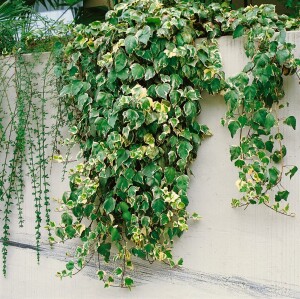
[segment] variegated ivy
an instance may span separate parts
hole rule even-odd
[[[198,214],[190,215],[186,210],[188,203],[189,165],[196,157],[198,148],[204,136],[210,135],[209,129],[198,122],[201,94],[204,90],[212,94],[224,91],[228,112],[223,123],[227,122],[232,136],[240,132],[240,144],[230,149],[232,159],[240,170],[239,190],[245,194],[242,199],[232,201],[235,206],[252,203],[263,203],[271,207],[268,191],[279,184],[283,169],[275,164],[284,157],[285,149],[281,142],[281,133],[273,133],[273,128],[277,129],[279,123],[275,111],[282,94],[282,72],[295,72],[298,62],[291,53],[293,46],[284,41],[284,27],[293,28],[298,22],[275,15],[273,6],[252,7],[237,11],[231,11],[226,3],[206,6],[198,3],[179,1],[168,5],[158,1],[135,0],[119,4],[107,14],[107,22],[95,22],[88,26],[80,25],[71,29],[71,41],[64,47],[58,44],[57,49],[62,58],[54,71],[64,84],[60,95],[66,106],[71,124],[72,141],[80,145],[82,162],[70,172],[70,191],[63,196],[63,212],[60,224],[51,224],[56,230],[56,235],[62,240],[78,238],[83,242],[76,250],[73,258],[59,276],[70,276],[86,266],[94,255],[98,255],[99,267],[97,274],[106,286],[118,283],[130,288],[134,282],[128,274],[132,268],[132,257],[136,256],[149,261],[162,260],[173,267],[183,262],[173,260],[172,252],[173,240],[187,230],[189,218],[198,218]],[[250,61],[240,74],[225,82],[216,37],[232,33],[236,37],[247,34],[246,51]],[[112,262],[117,267],[106,274],[102,261]],[[281,191],[274,197],[278,202],[288,196]],[[294,127],[296,122],[292,116],[284,121]],[[279,141],[279,147],[274,147],[275,140]],[[293,175],[296,169],[292,168],[289,173]],[[276,31],[282,32],[276,37]]]

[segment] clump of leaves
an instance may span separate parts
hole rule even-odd
[[[82,160],[70,173],[70,192],[66,192],[62,199],[63,212],[60,223],[50,225],[62,241],[78,237],[82,243],[77,247],[74,258],[58,276],[71,276],[85,267],[94,255],[98,256],[99,264],[98,275],[106,287],[118,283],[131,289],[133,281],[127,274],[133,268],[132,259],[133,255],[151,262],[157,260],[162,261],[173,267],[183,262],[173,259],[172,250],[174,238],[179,237],[188,229],[188,218],[198,218],[197,214],[190,216],[187,210],[188,203],[187,191],[189,183],[189,165],[196,157],[202,138],[211,134],[208,127],[199,123],[201,92],[205,91],[213,94],[226,91],[225,99],[230,107],[227,116],[232,137],[241,127],[240,123],[232,131],[235,113],[247,120],[242,124],[255,130],[251,138],[270,133],[258,128],[261,124],[269,129],[275,125],[275,121],[266,123],[267,115],[258,123],[253,118],[260,109],[266,110],[281,97],[281,73],[277,75],[279,66],[287,65],[293,71],[296,64],[290,53],[283,60],[275,55],[282,49],[290,49],[285,43],[273,49],[274,53],[269,53],[269,45],[262,43],[249,57],[254,59],[248,70],[253,72],[256,91],[249,108],[240,108],[249,90],[250,81],[246,69],[237,79],[233,78],[225,82],[217,42],[214,38],[224,34],[232,34],[237,37],[256,27],[257,33],[249,34],[247,52],[251,49],[251,42],[280,28],[296,26],[294,21],[275,15],[273,6],[254,7],[232,12],[228,5],[214,3],[208,6],[198,3],[180,1],[170,7],[159,1],[152,2],[140,0],[118,4],[107,15],[107,22],[95,22],[88,26],[80,25],[72,29],[73,38],[65,47],[57,43],[56,48],[62,59],[56,68],[56,73],[64,85],[60,93],[71,123],[72,142],[79,144],[81,149],[79,156]],[[257,62],[266,55],[267,62],[263,66],[274,63],[277,70],[271,70],[269,92],[275,98],[270,102],[265,102],[269,94],[262,94],[265,87],[260,85],[263,65]],[[106,273],[102,261],[116,264],[115,269]],[[232,151],[232,159],[237,159],[242,153]],[[245,160],[249,148],[239,160]],[[235,87],[238,91],[237,95],[231,96]],[[276,180],[272,179],[272,187],[276,185]],[[251,153],[261,155],[255,149]],[[265,179],[264,183],[270,183],[270,179]],[[195,42],[201,36],[202,40]]]

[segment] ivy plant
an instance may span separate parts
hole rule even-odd
[[[61,222],[49,224],[60,241],[76,238],[81,242],[65,269],[58,273],[59,277],[71,276],[83,269],[94,256],[98,257],[99,267],[97,274],[107,287],[118,284],[131,289],[133,281],[129,274],[133,267],[133,257],[138,257],[151,263],[158,259],[173,267],[182,264],[182,259],[176,260],[172,254],[173,241],[188,229],[188,220],[200,216],[187,212],[190,163],[196,158],[198,148],[203,138],[211,135],[209,128],[199,122],[198,116],[201,111],[201,93],[205,91],[211,94],[223,93],[228,110],[222,124],[227,124],[232,137],[239,133],[239,144],[230,148],[231,158],[239,169],[238,189],[244,194],[241,199],[233,199],[233,206],[263,204],[286,215],[288,208],[280,206],[280,201],[287,201],[288,191],[280,187],[283,174],[293,176],[298,168],[285,166],[282,161],[286,151],[280,126],[283,122],[295,129],[296,121],[293,116],[283,119],[278,118],[277,110],[284,106],[279,102],[284,94],[281,76],[295,73],[300,61],[293,57],[293,45],[285,41],[285,30],[296,28],[299,24],[297,20],[277,15],[273,5],[254,6],[232,11],[227,3],[206,5],[199,3],[180,1],[163,2],[159,1],[131,0],[117,5],[106,16],[106,22],[94,22],[88,26],[80,25],[70,29],[70,42],[66,45],[56,43],[57,66],[54,71],[62,84],[60,96],[70,123],[71,143],[79,144],[80,150],[78,157],[81,161],[70,173],[70,191],[63,194]],[[249,61],[241,73],[226,81],[216,38],[227,33],[236,38],[246,35],[245,48]],[[271,192],[276,186],[281,188],[275,195],[276,204],[272,204]],[[107,272],[103,263],[114,263],[114,269]],[[50,241],[55,242],[55,238],[51,236]]]

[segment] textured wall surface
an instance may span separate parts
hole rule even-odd
[[[202,221],[190,224],[190,229],[175,243],[174,254],[184,259],[184,266],[180,269],[170,269],[165,265],[157,263],[150,265],[139,260],[136,262],[133,275],[138,285],[131,291],[118,288],[104,289],[102,283],[96,279],[94,261],[83,271],[71,279],[67,278],[61,281],[54,274],[64,268],[67,252],[74,250],[74,243],[61,244],[50,249],[45,239],[42,248],[40,266],[36,262],[36,254],[34,250],[34,206],[29,185],[25,191],[25,212],[27,221],[23,230],[12,230],[8,259],[8,278],[0,277],[0,299],[29,298],[62,299],[93,298],[212,298],[300,298],[300,177],[297,173],[292,181],[284,181],[290,193],[290,208],[297,216],[293,218],[280,215],[262,206],[250,206],[247,210],[231,208],[231,198],[238,195],[235,184],[239,174],[230,161],[229,154],[229,145],[236,143],[231,138],[228,130],[220,125],[220,119],[224,114],[226,108],[222,96],[205,96],[202,105],[202,113],[199,120],[209,126],[214,135],[203,142],[192,168],[194,175],[191,179],[189,192],[190,200],[189,210],[198,212],[202,217]],[[234,40],[230,37],[219,38],[225,73],[232,76],[240,71],[246,63],[242,39]],[[293,114],[300,122],[300,91],[299,80],[295,77],[285,79],[286,95],[285,100],[290,103],[289,108],[284,111],[285,115]],[[288,153],[286,158],[287,164],[300,164],[300,146],[299,129],[295,131],[285,126],[284,131]],[[61,182],[62,165],[56,164],[51,172],[51,197],[58,198],[68,189],[67,182]],[[300,57],[300,32],[292,32],[287,34],[289,40],[297,44],[297,56]],[[53,210],[54,219],[59,215]],[[17,223],[16,210],[13,215]]]

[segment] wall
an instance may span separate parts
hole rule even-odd
[[[36,255],[34,249],[34,233],[33,205],[30,187],[26,187],[25,202],[26,224],[23,230],[14,230],[11,235],[12,243],[9,249],[8,268],[8,275],[6,279],[0,276],[0,299],[29,298],[62,299],[93,298],[211,298],[300,298],[300,205],[299,198],[300,175],[296,174],[291,182],[286,180],[285,184],[291,192],[290,197],[290,209],[297,214],[294,218],[279,215],[263,206],[250,206],[247,210],[230,208],[231,198],[238,195],[235,185],[237,173],[229,158],[229,146],[235,142],[230,137],[228,130],[220,125],[220,118],[226,113],[223,97],[205,95],[202,104],[202,113],[198,120],[210,127],[214,135],[203,142],[197,159],[192,166],[193,175],[189,191],[190,200],[189,211],[198,211],[202,218],[201,222],[191,223],[190,228],[175,245],[174,251],[175,255],[184,259],[184,266],[180,269],[169,269],[166,265],[156,264],[150,265],[141,261],[137,261],[133,275],[138,284],[132,291],[116,288],[104,289],[102,283],[96,280],[94,262],[86,269],[71,279],[67,278],[61,281],[54,274],[63,268],[67,251],[72,252],[74,244],[70,243],[58,245],[52,250],[46,243],[46,235],[42,248],[40,266],[36,262]],[[240,71],[246,63],[242,39],[233,40],[229,37],[221,37],[219,41],[226,75],[233,75]],[[285,79],[286,99],[291,105],[284,111],[285,115],[293,114],[300,122],[299,80],[295,77]],[[300,143],[299,132],[286,127],[284,133],[288,153],[286,159],[288,164],[299,164]],[[60,182],[62,165],[56,164],[51,172],[51,196],[58,199],[67,188],[67,182]],[[297,45],[297,56],[300,57],[300,32],[289,32],[288,39]],[[53,211],[54,218],[59,214]]]

